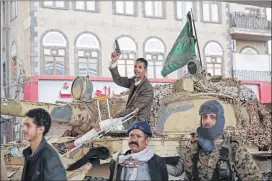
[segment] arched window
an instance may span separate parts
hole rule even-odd
[[[212,75],[222,75],[222,71],[223,55],[223,50],[219,44],[215,42],[209,42],[205,47],[204,51],[206,67],[207,73],[209,73]]]
[[[161,73],[162,68],[165,54],[165,48],[164,44],[160,39],[155,37],[152,37],[147,39],[144,45],[144,56],[145,58],[148,62],[148,78],[162,78]]]
[[[118,69],[123,71],[119,71],[121,76],[125,76],[130,77],[134,76],[134,63],[136,58],[137,50],[136,44],[134,40],[130,37],[126,36],[122,36],[118,38],[117,38],[119,46],[121,50],[121,54],[122,53],[119,59],[118,60]]]
[[[257,55],[258,53],[256,50],[250,47],[245,47],[247,48],[243,48],[241,52],[243,54]]]
[[[92,75],[90,76],[95,76],[99,75],[99,69],[100,49],[100,45],[99,41],[97,37],[91,33],[82,33],[76,40],[76,46],[75,44],[76,49],[75,56],[76,56],[77,68],[77,75],[81,76]]]
[[[51,31],[47,33],[43,36],[42,43],[41,49],[42,47],[43,61],[43,71],[45,75],[64,75],[68,73],[66,70],[67,70],[68,62],[67,49],[68,51],[68,44],[64,36],[64,35],[57,31]]]

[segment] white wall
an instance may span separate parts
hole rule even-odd
[[[71,91],[71,86],[73,81],[69,80],[70,81],[60,80],[39,80],[38,85],[38,101],[40,102],[55,103],[56,101],[71,102],[73,98],[64,98],[60,96],[60,92],[65,82],[68,84],[69,88],[68,88],[70,93]],[[119,93],[129,90],[126,88],[122,88],[124,87],[119,86],[113,82],[99,81],[92,81],[93,87],[93,98],[95,95],[96,90],[101,90],[103,94],[104,92],[104,87],[110,87],[111,93],[111,97],[114,90],[114,94],[121,94]],[[153,86],[157,84],[165,84],[163,83],[152,83]]]
[[[38,100],[42,102],[54,103],[57,101],[71,102],[72,100],[72,98],[64,98],[60,96],[60,92],[65,82],[69,85],[69,89],[70,91],[71,87],[73,81],[57,80],[40,80],[38,83]],[[111,92],[113,89],[115,94],[120,94],[118,93],[128,90],[125,88],[121,87],[117,85],[113,82],[94,82],[93,80],[93,94],[94,94],[96,90],[100,90],[104,92],[104,88],[105,86],[109,87],[110,86],[111,88]],[[49,86],[50,88],[50,89],[48,88]]]
[[[235,53],[233,55],[233,68],[236,70],[241,70],[260,71],[271,71],[271,57],[268,55],[260,55],[262,54],[255,55],[251,55]]]
[[[71,92],[71,88],[73,81],[71,80],[66,81],[64,80],[39,80],[38,85],[38,101],[40,102],[55,103],[56,101],[71,102],[73,98],[64,98],[60,96],[60,91],[62,90],[63,84],[66,82],[68,84],[69,88],[68,87],[70,94]],[[93,87],[93,98],[95,95],[96,90],[100,90],[104,95],[104,87],[110,87],[111,97],[112,95],[114,90],[114,94],[121,94],[119,93],[129,90],[126,88],[122,87],[118,85],[113,82],[99,81],[92,81]],[[153,87],[157,84],[166,84],[164,83],[152,83]]]

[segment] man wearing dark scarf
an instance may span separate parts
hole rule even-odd
[[[149,125],[146,121],[137,121],[128,131],[129,136],[128,143],[130,148],[127,152],[123,154],[119,153],[116,153],[110,163],[110,174],[109,181],[130,180],[135,180],[166,181],[168,180],[168,175],[165,160],[154,153],[152,149],[147,146],[149,141],[152,136],[151,129]]]
[[[203,180],[212,181],[222,180],[231,181],[236,177],[240,180],[262,180],[261,173],[252,156],[246,149],[244,145],[240,144],[237,138],[233,138],[224,132],[225,119],[223,106],[216,100],[211,100],[203,103],[200,108],[199,113],[201,118],[200,121],[201,126],[197,128],[198,141],[191,144],[190,148],[182,155],[178,163],[179,167],[167,166],[170,175],[179,176],[185,171],[185,176],[184,180],[197,181]],[[224,170],[222,169],[220,162],[225,164]]]

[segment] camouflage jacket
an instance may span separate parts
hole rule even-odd
[[[210,153],[206,153],[200,148],[198,148],[198,143],[193,143],[182,155],[180,161],[184,167],[185,176],[184,180],[193,180],[193,163],[192,158],[193,160],[193,155],[197,153],[197,149],[199,149],[199,159],[197,165],[199,176],[199,180],[211,180],[216,167],[216,165],[219,159],[220,149],[223,147],[229,147],[225,140],[216,146],[214,150]],[[262,176],[260,170],[254,160],[252,156],[243,145],[236,142],[231,142],[231,149],[232,154],[231,163],[231,167],[235,167],[236,175],[240,180],[245,181],[262,180]]]

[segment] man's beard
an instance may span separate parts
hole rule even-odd
[[[203,127],[206,128],[212,128],[213,126],[208,124],[204,124]]]

